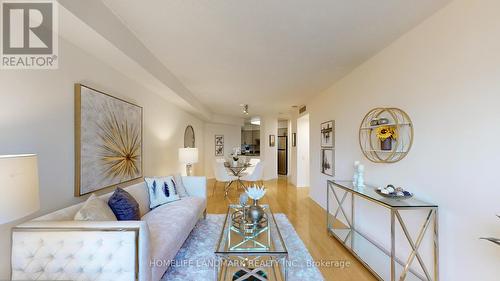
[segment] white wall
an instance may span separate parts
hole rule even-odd
[[[289,174],[288,179],[291,184],[296,186],[297,184],[297,164],[298,166],[297,157],[297,146],[292,146],[292,141],[291,139],[293,135],[293,133],[297,133],[297,118],[298,112],[294,110],[291,114],[290,123],[290,143],[289,141],[290,147],[290,159]]]
[[[264,172],[264,180],[269,180],[274,179],[278,177],[277,170],[277,147],[278,119],[275,117],[266,116],[261,118],[261,132],[260,136],[261,142],[261,153],[260,158],[263,162]],[[276,143],[274,147],[269,147],[269,135],[275,135]]]
[[[215,135],[224,135],[224,157],[229,158],[232,152],[234,147],[241,147],[241,125],[229,125],[221,124],[207,123],[205,126],[205,175],[209,178],[213,178],[214,176],[213,166],[215,162]]]
[[[142,106],[144,111],[144,175],[163,175],[182,171],[183,167],[178,162],[177,148],[182,147],[185,127],[190,124],[194,127],[196,138],[196,145],[203,154],[204,137],[203,122],[150,92],[101,62],[64,40],[59,39],[59,70],[0,70],[0,77],[0,133],[0,154],[37,153],[39,162],[41,209],[35,216],[70,205],[86,198],[74,198],[74,83],[83,83]],[[9,278],[10,229],[15,223],[0,227],[0,280]],[[204,166],[202,161],[194,167],[195,174],[203,174]]]
[[[302,116],[297,119],[297,164],[296,187],[309,187],[310,183],[310,125],[309,114],[305,114],[307,115]]]
[[[290,179],[290,175],[292,172],[292,152],[294,148],[293,146],[292,148],[292,141],[293,133],[292,135],[293,128],[291,119],[287,121],[288,137],[287,135],[288,142],[287,151],[287,178]]]
[[[439,204],[440,236],[440,264],[441,280],[483,280],[497,280],[500,275],[500,256],[498,246],[477,238],[484,236],[500,237],[500,223],[494,214],[500,213],[498,175],[500,157],[499,134],[500,114],[500,0],[457,0],[399,39],[380,53],[362,65],[307,105],[310,113],[311,127],[317,129],[322,121],[336,119],[336,170],[338,179],[350,179],[352,175],[352,162],[359,159],[366,165],[366,181],[378,185],[394,184],[403,186],[415,193],[417,197]],[[363,157],[358,145],[358,127],[364,115],[371,109],[379,106],[394,106],[405,110],[414,121],[415,135],[414,146],[406,158],[395,164],[373,164]],[[312,129],[311,136],[311,197],[325,207],[327,177],[320,173],[319,160],[320,133]],[[388,216],[379,209],[363,205],[357,223],[363,230],[378,233],[386,233]]]
[[[278,127],[279,129],[286,128],[288,129],[288,120],[278,120]]]

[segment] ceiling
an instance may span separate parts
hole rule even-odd
[[[251,115],[286,113],[291,110],[291,106],[304,104],[312,97],[328,87],[403,34],[445,5],[449,0],[280,0],[255,1],[245,0],[204,1],[196,0],[151,0],[147,1],[127,0],[103,0],[106,5],[167,68],[204,104],[214,113],[241,116],[241,104],[249,104]]]

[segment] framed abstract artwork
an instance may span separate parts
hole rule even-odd
[[[95,191],[143,177],[142,153],[143,111],[142,107],[136,105],[81,84],[75,84],[75,196],[81,196]]]
[[[224,156],[224,136],[222,135],[215,135],[215,156]]]
[[[326,175],[330,176],[334,176],[334,169],[335,165],[334,161],[334,150],[332,149],[321,149],[321,172]]]
[[[334,129],[335,121],[331,120],[321,124],[321,147],[334,147]]]

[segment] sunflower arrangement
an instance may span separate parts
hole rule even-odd
[[[382,126],[378,128],[377,129],[376,134],[377,132],[377,137],[382,141],[383,141],[389,138],[396,139],[397,139],[397,132],[394,126]]]

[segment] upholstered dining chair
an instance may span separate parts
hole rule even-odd
[[[261,161],[260,159],[256,158],[251,158],[249,161],[249,162],[251,165],[255,165]]]
[[[256,183],[261,183],[259,184],[263,185],[263,165],[262,161],[258,161],[253,168],[248,174],[241,177],[240,176],[240,180],[247,182]]]
[[[252,174],[255,168],[256,164],[260,162],[260,159],[256,158],[252,158],[248,159],[248,164],[250,164],[249,167],[247,167],[243,173],[241,173],[240,177],[241,177]]]
[[[237,181],[238,177],[229,174],[223,162],[216,161],[214,164],[214,168],[215,180],[213,188],[212,196],[214,195],[217,183],[221,182],[225,183],[224,188],[225,192],[225,196],[228,196],[227,195],[229,188],[233,181]]]

